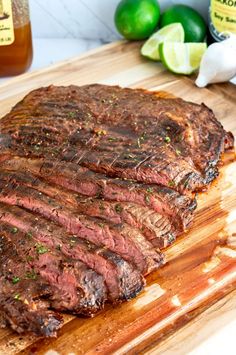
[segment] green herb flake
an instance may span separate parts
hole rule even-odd
[[[16,234],[18,232],[18,228],[17,227],[13,227],[11,230],[11,233]]]
[[[117,141],[117,138],[113,137],[110,137],[109,136],[108,141],[113,142],[113,141]]]
[[[98,224],[102,229],[104,227],[104,223],[98,223]]]
[[[181,151],[177,149],[176,148],[176,153],[177,155],[181,155]]]
[[[99,136],[106,135],[107,134],[106,130],[95,130],[96,135]]]
[[[169,181],[168,184],[169,187],[174,187],[175,186],[175,182],[173,181]]]
[[[116,204],[115,206],[115,210],[117,213],[121,213],[123,211],[123,207],[119,204]]]
[[[33,236],[31,232],[27,232],[26,235],[27,238],[32,239]]]
[[[17,284],[20,280],[20,278],[15,276],[12,278],[12,283],[15,284]]]
[[[26,257],[26,261],[29,262],[34,260],[35,259],[31,256],[29,255],[27,256]]]
[[[76,112],[69,112],[68,115],[69,117],[74,118],[76,116]]]
[[[166,143],[170,143],[171,142],[171,138],[168,136],[167,135],[164,139]]]
[[[149,193],[153,193],[153,188],[151,187],[149,187],[145,190]]]
[[[25,278],[35,280],[37,279],[37,275],[35,271],[33,269],[32,272],[28,272],[25,274]]]
[[[14,299],[16,300],[20,300],[20,296],[21,297],[19,293],[18,293],[14,295]]]
[[[48,252],[50,250],[48,248],[40,244],[36,244],[36,250],[38,254],[44,254]]]

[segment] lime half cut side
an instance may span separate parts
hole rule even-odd
[[[178,43],[166,42],[160,44],[159,50],[161,59],[164,65],[171,71],[178,74],[183,74],[188,75],[192,73],[199,68],[202,57],[207,47],[206,43]]]
[[[161,29],[153,34],[144,44],[141,49],[141,54],[144,56],[156,61],[160,60],[159,51],[159,47],[160,43],[165,42],[184,42],[184,31],[183,26],[179,23],[175,23],[166,26]]]

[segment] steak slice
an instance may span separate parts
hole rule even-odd
[[[0,245],[1,250],[0,257],[0,285],[1,289],[0,298],[1,315],[8,324],[19,333],[26,332],[32,332],[40,336],[55,336],[57,330],[62,326],[62,317],[58,314],[48,309],[48,302],[41,297],[48,297],[51,293],[50,287],[37,275],[37,281],[35,274],[26,262],[25,264],[18,254],[18,251],[13,243],[6,237],[1,228]]]
[[[7,155],[2,157],[1,168],[12,172],[25,171],[42,178],[49,182],[86,196],[100,198],[111,201],[124,202],[132,202],[152,209],[162,215],[168,216],[176,229],[181,232],[187,227],[193,218],[192,214],[196,207],[196,200],[180,194],[170,188],[157,185],[146,185],[133,181],[109,178],[102,174],[95,173],[86,168],[70,163],[71,164],[58,161],[53,162],[42,159],[34,159],[19,157],[10,157]]]
[[[20,276],[21,280],[29,277],[35,281],[40,276],[51,288],[50,301],[50,306],[61,311],[70,311],[77,314],[83,314],[87,316],[91,315],[102,309],[107,298],[106,293],[106,288],[103,277],[87,267],[81,262],[66,257],[61,254],[59,250],[55,250],[48,253],[39,253],[47,250],[47,247],[41,248],[39,246],[44,246],[33,236],[32,232],[25,233],[21,232],[11,225],[1,222],[0,227],[0,232],[14,247],[25,266],[29,269]],[[12,270],[16,270],[15,266]]]
[[[31,156],[38,156],[51,158],[56,156],[67,161],[76,163],[88,167],[92,170],[114,177],[118,176],[124,178],[133,179],[147,183],[156,183],[172,187],[179,191],[190,191],[201,190],[218,175],[217,165],[222,151],[233,146],[233,140],[232,135],[225,132],[222,126],[216,119],[212,111],[203,104],[199,105],[175,98],[167,98],[151,92],[100,85],[78,86],[41,88],[30,93],[7,115],[2,119],[2,133],[10,137],[10,144],[12,151]]]
[[[102,220],[98,220],[92,219],[83,215],[79,215],[76,210],[69,208],[65,203],[61,203],[37,191],[32,188],[19,185],[14,182],[10,183],[0,182],[0,201],[14,206],[15,205],[25,208],[42,215],[46,218],[55,222],[63,226],[70,233],[76,235],[100,246],[108,248],[122,257],[129,262],[133,263],[141,273],[146,274],[153,270],[157,269],[163,261],[163,256],[159,251],[155,250],[151,244],[147,241],[139,231],[134,229],[129,226],[124,224],[118,225],[109,224]]]
[[[81,196],[77,198],[78,202],[78,210],[82,213],[99,218],[103,218],[114,223],[126,223],[129,225],[139,229],[146,238],[154,247],[162,249],[172,244],[180,233],[173,227],[168,218],[146,207],[136,204],[128,202],[118,202],[120,203],[102,200],[85,198]]]
[[[68,257],[76,260],[80,260],[103,277],[108,290],[108,297],[111,302],[117,302],[132,298],[142,290],[144,285],[144,279],[137,270],[118,255],[112,252],[108,249],[99,247],[88,241],[85,241],[78,237],[67,233],[60,227],[53,223],[25,211],[17,207],[9,206],[0,203],[0,222],[9,223],[22,232],[27,233],[30,231],[38,241],[40,251],[42,247],[45,252],[45,257],[53,251],[60,247],[60,252]],[[39,252],[40,256],[43,253]],[[36,250],[38,249],[36,244]]]
[[[78,211],[78,213],[105,219],[116,224],[126,223],[129,225],[139,229],[152,244],[154,246],[158,248],[163,248],[171,244],[175,239],[178,233],[173,227],[168,218],[159,214],[153,210],[140,205],[128,202],[114,202],[93,198],[88,198],[82,195],[70,192],[61,187],[59,188],[54,185],[46,183],[28,172],[27,173],[18,171],[15,173],[8,171],[0,171],[0,181],[8,183],[20,184],[26,186],[31,187],[38,191],[43,193],[57,201],[65,203]]]

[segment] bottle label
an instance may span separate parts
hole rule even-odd
[[[219,41],[224,39],[227,37],[227,33],[236,33],[236,0],[211,0],[211,3],[209,11],[210,23],[209,29],[212,36],[215,40]]]
[[[10,0],[0,0],[0,46],[4,46],[9,45],[13,43],[15,39],[14,32],[13,18],[12,5],[12,1]]]

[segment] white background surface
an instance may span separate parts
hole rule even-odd
[[[33,28],[33,36],[39,38],[72,38],[95,39],[106,41],[110,41],[116,39],[118,35],[115,29],[113,21],[113,15],[119,0],[30,0],[31,16]],[[202,13],[206,18],[209,0],[158,0],[162,9],[166,8],[168,5],[176,3],[184,3],[194,7]]]
[[[60,60],[66,59],[82,53],[92,48],[99,46],[104,43],[117,39],[119,36],[115,29],[113,22],[113,15],[116,6],[119,0],[30,0],[30,6],[34,45],[34,58],[32,66],[30,70],[41,68],[52,64]],[[190,353],[192,355],[236,355],[235,339],[236,327],[236,321],[231,323],[226,327],[214,334]],[[159,2],[162,9],[173,3],[184,3],[194,7],[202,13],[206,19],[209,0],[187,0],[177,1],[164,0]],[[1,79],[0,82],[2,82],[9,79]]]

